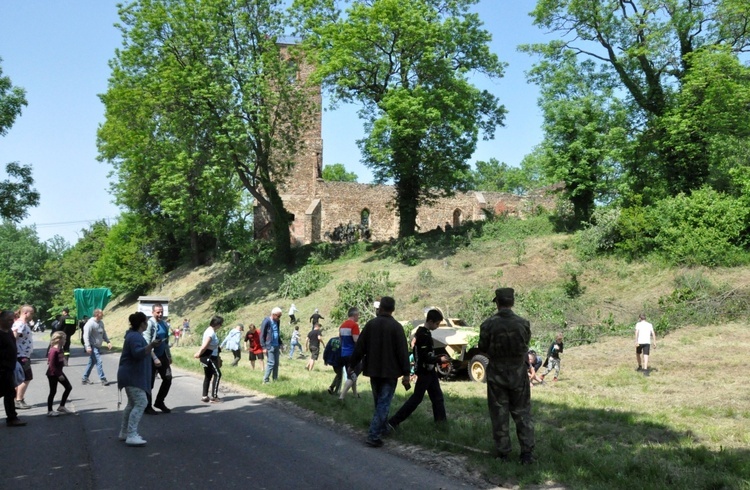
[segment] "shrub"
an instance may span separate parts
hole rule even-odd
[[[326,285],[331,280],[331,274],[322,270],[320,267],[313,265],[306,265],[294,274],[285,274],[284,279],[279,289],[279,295],[283,298],[300,298],[308,295]]]
[[[427,250],[427,246],[415,236],[410,236],[395,240],[382,248],[381,253],[382,257],[388,257],[410,266],[416,265],[423,260]]]
[[[360,323],[365,323],[374,316],[373,302],[380,297],[391,294],[396,284],[390,281],[388,271],[377,271],[375,272],[360,272],[355,280],[345,281],[337,286],[339,297],[331,313],[331,320],[334,324],[339,323],[346,319],[349,307],[357,307],[360,311]]]
[[[590,222],[584,225],[584,229],[579,231],[576,235],[575,242],[578,253],[583,258],[591,258],[598,254],[614,251],[619,238],[618,227],[621,212],[620,208],[611,207],[607,208],[597,208],[592,215]]]

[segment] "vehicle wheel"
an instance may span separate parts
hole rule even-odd
[[[452,364],[449,360],[448,362],[439,362],[435,365],[435,369],[439,376],[444,377],[450,376],[453,372],[453,368]]]
[[[488,359],[485,355],[478,354],[473,357],[470,362],[468,368],[468,372],[469,376],[472,381],[486,383],[486,371],[488,363]]]

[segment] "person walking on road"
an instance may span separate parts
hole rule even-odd
[[[225,348],[231,351],[233,355],[233,361],[231,365],[233,367],[237,366],[241,358],[241,350],[240,343],[242,338],[242,334],[244,330],[244,325],[240,323],[235,326],[225,337],[220,346],[221,348]]]
[[[638,366],[636,371],[643,371],[644,375],[648,376],[650,372],[648,366],[651,345],[655,348],[656,341],[655,332],[652,324],[646,321],[646,317],[643,313],[639,315],[639,320],[635,327],[636,356]]]
[[[381,436],[387,432],[387,421],[391,403],[397,385],[398,377],[402,377],[402,383],[406,391],[410,389],[410,373],[408,347],[402,325],[391,316],[395,310],[395,301],[392,297],[384,296],[380,301],[378,316],[368,321],[362,331],[356,344],[351,364],[355,365],[362,359],[364,375],[369,377],[374,401],[374,411],[365,443],[372,447],[381,447],[383,443]]]
[[[25,426],[26,423],[18,418],[15,404],[16,392],[15,378],[14,374],[17,362],[17,349],[16,340],[11,330],[15,316],[13,311],[7,310],[3,310],[0,314],[0,396],[3,397],[7,426],[14,427]]]
[[[47,358],[48,362],[48,366],[46,374],[49,384],[49,395],[47,401],[48,417],[54,417],[63,414],[73,413],[65,407],[67,401],[72,390],[72,386],[70,382],[63,372],[63,368],[66,364],[64,354],[64,346],[67,342],[67,335],[62,331],[57,331],[52,334],[49,346]],[[57,411],[53,411],[53,403],[57,390],[58,384],[62,384],[64,390],[61,401]]]
[[[171,409],[166,406],[165,401],[171,387],[172,381],[172,375],[171,366],[172,362],[171,353],[168,340],[170,332],[170,327],[163,318],[163,305],[157,303],[152,306],[152,316],[148,321],[147,327],[143,334],[145,341],[149,344],[154,340],[161,340],[153,349],[150,355],[153,364],[153,368],[151,372],[151,389],[147,391],[148,399],[148,405],[145,411],[146,414],[153,415],[157,414],[154,407],[165,413],[170,413]],[[161,379],[161,384],[155,400],[152,407],[152,393],[156,378],[157,372]]]
[[[147,442],[138,433],[139,424],[148,402],[147,394],[151,389],[152,372],[153,364],[151,357],[152,350],[161,343],[161,339],[155,339],[147,343],[143,335],[148,325],[146,314],[140,312],[129,315],[130,328],[126,333],[119,364],[117,376],[118,390],[125,389],[128,402],[123,412],[118,440],[125,442],[128,446],[144,446]]]
[[[20,308],[18,319],[13,324],[12,331],[16,341],[17,349],[17,359],[23,368],[25,380],[16,388],[15,409],[29,409],[32,407],[25,402],[25,393],[30,383],[33,379],[33,375],[31,365],[31,358],[33,351],[33,343],[32,332],[29,323],[33,320],[34,308],[30,305],[25,305]]]
[[[283,345],[280,329],[280,319],[282,312],[281,307],[274,307],[271,312],[271,316],[265,318],[261,324],[260,329],[260,340],[263,350],[263,352],[266,356],[266,366],[263,381],[264,384],[269,382],[271,376],[275,382],[278,378],[280,351]]]
[[[201,346],[198,351],[194,354],[195,358],[199,359],[204,369],[204,378],[202,392],[202,401],[208,403],[208,402],[215,403],[221,402],[218,396],[218,391],[221,374],[219,362],[219,340],[216,332],[223,324],[224,319],[220,316],[214,316],[210,321],[209,325],[204,332]],[[209,384],[211,387],[211,397],[208,396]]]
[[[510,288],[500,288],[495,291],[494,301],[498,310],[496,314],[484,321],[480,327],[479,350],[486,353],[489,360],[486,373],[487,381],[487,397],[496,457],[502,461],[508,461],[511,450],[511,442],[509,432],[509,416],[512,416],[516,426],[516,433],[521,449],[520,464],[533,464],[534,436],[534,428],[531,414],[530,389],[527,369],[528,347],[531,336],[530,323],[525,319],[515,314],[511,309],[514,304],[514,290]]]
[[[68,307],[63,308],[62,313],[59,319],[58,330],[64,332],[66,336],[63,348],[65,366],[68,365],[70,354],[70,346],[72,337],[74,336],[77,328],[77,323],[75,317],[70,316]]]
[[[417,377],[414,392],[410,397],[389,421],[390,428],[395,429],[414,412],[422,401],[426,392],[432,404],[433,419],[437,423],[445,422],[447,418],[443,393],[440,386],[438,375],[435,369],[436,365],[441,359],[435,355],[431,331],[437,329],[443,319],[443,315],[439,310],[431,309],[427,313],[424,325],[416,330],[415,337],[415,343],[413,351],[415,362],[415,370]]]
[[[84,326],[83,335],[83,339],[86,352],[89,354],[89,359],[82,378],[82,385],[94,384],[88,378],[95,364],[98,375],[102,384],[107,385],[108,383],[104,373],[101,357],[100,350],[104,342],[106,342],[109,350],[111,351],[112,345],[108,338],[103,321],[103,313],[101,309],[95,309],[93,313],[93,317],[88,320]]]

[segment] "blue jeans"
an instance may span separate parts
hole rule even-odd
[[[370,383],[374,401],[375,409],[368,433],[368,439],[373,440],[378,440],[385,431],[392,399],[394,395],[397,384],[397,378],[386,378],[370,377]]]
[[[280,350],[279,346],[275,346],[268,349],[267,354],[266,366],[264,375],[263,382],[268,382],[272,371],[273,373],[273,380],[277,380],[278,376]]]
[[[303,349],[302,345],[298,342],[294,342],[292,343],[291,344],[291,348],[289,356],[289,359],[292,359],[295,351],[295,347],[299,347],[299,351],[301,355],[303,353]]]
[[[84,372],[82,380],[87,380],[93,368],[94,364],[96,365],[98,375],[100,379],[106,379],[103,370],[101,356],[99,348],[91,345],[91,351],[87,366]]]

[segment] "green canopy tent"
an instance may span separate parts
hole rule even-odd
[[[104,309],[108,303],[112,295],[112,293],[109,288],[94,288],[86,289],[78,288],[74,290],[74,296],[76,304],[76,315],[79,320],[85,316],[92,317],[94,309]]]

